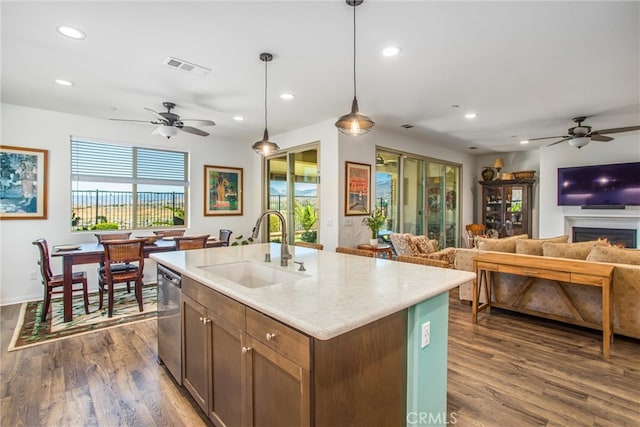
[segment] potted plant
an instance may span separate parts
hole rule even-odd
[[[378,233],[380,229],[386,220],[386,216],[385,212],[383,208],[375,208],[369,215],[362,219],[362,223],[366,225],[371,231],[371,237],[370,244],[375,247],[378,243]]]

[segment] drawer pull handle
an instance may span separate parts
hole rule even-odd
[[[250,347],[244,347],[243,345],[242,349],[242,353],[245,354],[251,351],[253,349]]]
[[[207,324],[211,323],[211,319],[207,318],[204,318],[204,323]]]
[[[530,274],[539,274],[539,272],[538,271],[530,270],[523,269],[523,273]]]
[[[265,335],[267,341],[275,341],[276,338],[276,334],[274,333],[266,333],[266,337]]]
[[[199,319],[201,323],[204,323],[204,319],[205,318],[201,317]]]

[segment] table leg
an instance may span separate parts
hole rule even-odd
[[[479,282],[481,281],[481,273],[479,270],[476,274],[476,279],[473,280],[472,306],[472,323],[475,324],[477,323],[478,303],[479,289],[481,286]]]
[[[73,262],[71,257],[65,256],[63,259],[63,302],[64,322],[70,322],[72,319],[72,282]]]
[[[602,290],[603,324],[603,358],[610,358],[610,346],[613,339],[612,320],[612,316],[610,292],[611,284],[609,280],[608,282],[603,285]]]

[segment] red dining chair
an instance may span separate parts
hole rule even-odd
[[[64,278],[62,274],[53,274],[51,269],[48,245],[45,239],[41,238],[31,242],[38,247],[40,256],[39,264],[42,277],[42,283],[44,287],[44,304],[41,316],[41,321],[45,321],[50,308],[51,299],[53,294],[59,294],[63,293]],[[88,289],[87,284],[87,277],[85,272],[76,272],[72,274],[72,292],[83,291],[85,313],[89,315]],[[75,287],[73,286],[81,283],[82,287]]]
[[[144,259],[144,253],[143,251],[145,239],[133,239],[131,240],[111,240],[103,242],[104,252],[104,269],[99,276],[99,308],[102,309],[103,305],[103,295],[105,291],[108,293],[108,317],[112,317],[113,313],[114,297],[114,285],[118,283],[125,283],[134,282],[135,286],[135,294],[138,304],[140,312],[143,312],[142,291],[142,286]],[[122,270],[115,268],[117,265],[136,263],[138,268]]]

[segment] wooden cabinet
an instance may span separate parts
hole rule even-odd
[[[318,340],[301,332],[183,275],[183,382],[184,386],[216,426],[274,426],[405,425],[406,411],[407,310],[403,310],[329,340]]]
[[[489,235],[491,230],[496,230],[499,237],[506,237],[521,234],[532,236],[532,225],[531,210],[533,186],[535,180],[495,180],[491,181],[480,181],[482,188],[482,219]]]

